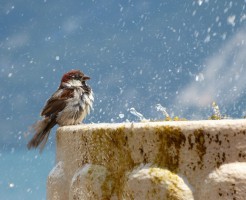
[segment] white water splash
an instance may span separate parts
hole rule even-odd
[[[129,108],[131,109],[129,110],[131,114],[132,114],[140,119],[140,121],[147,121],[146,117],[145,119],[144,117],[141,113],[137,112],[135,108],[131,107],[133,108]]]
[[[156,108],[158,112],[159,111],[162,112],[165,117],[165,118],[169,118],[170,116],[167,112],[165,107],[164,107],[160,104],[156,104]]]

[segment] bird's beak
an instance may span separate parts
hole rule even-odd
[[[89,77],[85,75],[86,76],[83,76],[82,80],[85,81],[90,79],[90,77]]]

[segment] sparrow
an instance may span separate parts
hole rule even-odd
[[[71,125],[76,125],[81,123],[86,116],[90,111],[94,100],[92,88],[85,83],[91,78],[89,77],[79,70],[71,70],[63,75],[60,85],[57,90],[47,101],[41,113],[42,119],[36,122],[32,127],[34,134],[33,138],[29,141],[27,145],[28,149],[35,148],[39,147],[41,152],[42,151],[48,139],[51,129],[56,125],[62,126]]]

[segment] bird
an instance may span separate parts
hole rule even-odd
[[[31,140],[27,143],[27,148],[30,149],[39,147],[41,153],[48,139],[51,129],[56,125],[60,126],[75,125],[82,123],[85,117],[89,114],[91,109],[93,109],[94,95],[92,90],[90,86],[85,82],[91,78],[85,75],[82,71],[73,69],[66,73],[62,76],[60,84],[58,88],[48,100],[47,100],[45,105],[41,112],[42,119],[38,121],[32,125],[31,129],[34,134]]]

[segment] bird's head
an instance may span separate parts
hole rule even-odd
[[[64,74],[61,80],[61,84],[60,87],[79,87],[85,84],[85,80],[86,81],[90,79],[90,77],[86,76],[84,73],[79,70],[72,70]]]

